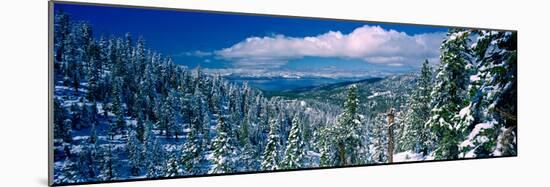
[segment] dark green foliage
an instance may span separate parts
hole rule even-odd
[[[234,167],[233,154],[234,149],[235,149],[231,143],[231,138],[229,134],[230,128],[226,118],[224,115],[219,115],[218,122],[216,129],[217,135],[215,139],[212,143],[213,157],[213,166],[209,173],[227,173],[232,171]]]
[[[431,95],[432,99],[432,108],[431,117],[427,123],[428,126],[434,130],[438,137],[437,142],[436,159],[457,159],[459,154],[458,149],[458,143],[464,136],[464,131],[465,127],[460,125],[456,115],[459,110],[466,105],[468,99],[465,94],[470,70],[468,64],[470,64],[470,59],[468,46],[469,38],[469,32],[457,29],[449,32],[447,40],[442,43],[441,50],[441,63],[437,72],[435,84]]]
[[[431,96],[433,80],[432,70],[428,61],[426,60],[422,65],[419,78],[417,79],[416,86],[416,90],[412,93],[410,104],[403,123],[404,128],[402,137],[398,143],[399,148],[403,151],[412,150],[416,153],[421,153],[425,156],[434,149],[435,134],[425,125],[430,118],[430,109],[431,111],[430,102],[432,101]]]
[[[287,146],[285,150],[284,157],[281,163],[281,169],[297,169],[302,167],[302,164],[304,152],[304,147],[303,143],[301,130],[302,126],[299,121],[298,116],[294,116],[292,123],[290,133],[287,142]]]
[[[278,151],[279,147],[278,138],[279,140],[278,132],[279,124],[277,120],[273,118],[269,120],[269,133],[267,139],[267,143],[263,152],[263,157],[262,155],[263,160],[261,164],[261,169],[264,170],[275,170],[279,169],[279,156]]]
[[[517,34],[514,32],[495,32],[494,31],[472,31],[473,34],[478,35],[475,45],[472,46],[473,55],[475,60],[474,67],[477,70],[470,80],[471,84],[469,91],[470,102],[467,107],[463,108],[460,113],[460,123],[471,131],[468,138],[461,143],[460,147],[463,157],[488,157],[506,155],[504,156],[516,155],[517,114]]]

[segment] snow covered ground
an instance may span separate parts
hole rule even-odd
[[[397,153],[393,155],[393,162],[408,162],[417,161],[434,160],[434,158],[433,153],[428,155],[424,156],[420,153],[415,153],[411,151],[407,151],[403,152]]]

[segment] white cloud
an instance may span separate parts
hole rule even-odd
[[[365,25],[356,29],[348,34],[343,34],[338,31],[331,31],[320,35],[300,38],[280,35],[261,37],[250,37],[230,47],[213,52],[219,57],[234,62],[236,66],[240,67],[257,68],[270,68],[279,67],[285,64],[290,60],[308,57],[330,57],[350,59],[359,59],[369,63],[382,63],[394,66],[398,64],[402,65],[412,63],[419,64],[425,59],[436,59],[439,55],[439,47],[445,35],[444,33],[431,33],[411,35],[393,30],[386,30],[378,26],[369,26]]]

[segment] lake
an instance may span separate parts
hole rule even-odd
[[[294,90],[300,88],[317,86],[337,83],[349,81],[354,81],[361,80],[358,78],[329,78],[311,77],[299,78],[267,77],[256,78],[244,77],[226,77],[227,80],[240,84],[247,80],[250,86],[266,91],[285,91]]]

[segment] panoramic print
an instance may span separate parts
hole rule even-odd
[[[426,161],[517,156],[517,31],[511,31],[307,18],[174,10],[168,10],[54,3],[52,29],[53,91],[53,141],[53,184],[57,185],[244,173],[387,164]]]

